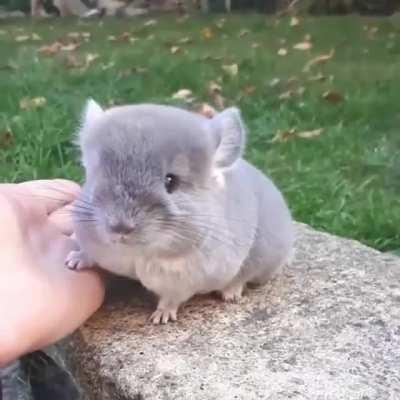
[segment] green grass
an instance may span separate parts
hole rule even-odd
[[[246,157],[273,178],[285,194],[296,219],[332,233],[354,238],[382,250],[400,249],[400,26],[394,19],[326,18],[302,20],[300,26],[291,27],[288,20],[275,21],[260,15],[232,15],[220,29],[216,26],[221,16],[191,18],[181,23],[171,16],[158,18],[158,25],[144,26],[147,19],[131,20],[78,21],[74,20],[16,21],[2,23],[0,36],[0,172],[3,182],[50,177],[83,178],[71,140],[76,129],[85,100],[91,96],[104,105],[140,102],[171,102],[171,95],[179,89],[187,88],[193,91],[199,101],[212,103],[207,87],[210,81],[219,81],[227,105],[236,105],[241,108],[250,132]],[[79,59],[89,53],[99,53],[99,58],[86,70],[65,67],[65,56],[45,57],[36,53],[38,47],[64,37],[71,31],[91,32],[91,39],[74,52]],[[293,138],[284,142],[270,142],[278,130],[284,131],[292,128],[300,131],[325,128],[321,136],[311,139]],[[317,66],[308,73],[302,71],[307,61],[318,55],[328,53],[334,47],[336,55],[324,65]],[[20,110],[20,98],[44,96],[48,104],[35,110]],[[138,39],[135,43],[107,41],[108,35],[117,35],[130,31]],[[293,44],[301,41],[306,33],[312,36],[313,49],[307,51],[292,50]],[[288,78],[293,88],[304,87],[304,93],[284,100],[278,96],[288,89]],[[334,104],[321,98],[326,90],[340,91],[344,99]],[[240,73],[232,78],[221,69],[221,64],[238,63]],[[15,37],[34,32],[41,36],[41,41],[16,42]],[[203,38],[201,31],[206,26],[211,28],[214,36],[208,41]],[[323,82],[310,81],[309,77],[320,73],[330,78]],[[14,133],[11,142],[1,134],[8,128]],[[171,54],[170,47],[177,44],[184,53]],[[178,40],[188,35],[193,43],[178,44]],[[288,56],[277,56],[280,47],[288,48]],[[379,28],[371,40],[366,28]],[[251,32],[239,38],[238,33],[245,28]],[[281,83],[271,87],[270,81],[278,77]],[[246,95],[247,86],[254,86],[255,90]],[[255,42],[261,46],[257,50],[250,46]]]

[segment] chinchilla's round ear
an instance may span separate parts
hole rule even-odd
[[[240,110],[234,107],[231,107],[218,114],[209,121],[212,133],[215,137],[216,149],[214,160],[216,168],[228,168],[234,164],[242,155],[245,147],[246,129],[242,120]]]

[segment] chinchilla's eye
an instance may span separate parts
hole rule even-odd
[[[179,177],[173,174],[167,174],[165,177],[165,187],[168,193],[172,193],[173,192],[178,188],[179,184]]]

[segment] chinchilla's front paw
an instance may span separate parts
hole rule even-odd
[[[169,308],[163,309],[157,308],[150,317],[150,321],[155,325],[168,323],[170,321],[177,321],[177,308],[175,307],[171,307]]]
[[[87,269],[88,268],[94,267],[94,264],[87,256],[83,251],[79,250],[80,251],[70,251],[70,252],[67,256],[65,261],[65,265],[70,269],[75,270]]]

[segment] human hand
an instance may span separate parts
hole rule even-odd
[[[74,248],[74,242],[70,237],[72,230],[71,214],[68,210],[68,206],[75,198],[79,192],[79,186],[69,181],[58,180],[32,181],[19,184],[0,184],[0,367],[26,353],[39,349],[55,342],[77,329],[102,303],[104,296],[104,286],[99,274],[92,269],[78,272],[71,271],[64,267],[65,256]]]

